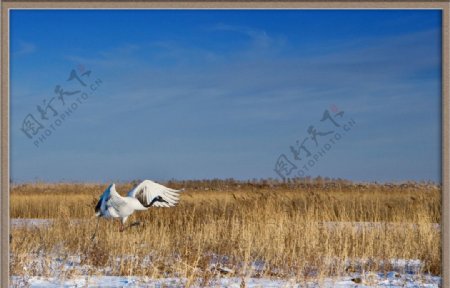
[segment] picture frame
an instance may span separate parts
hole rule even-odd
[[[281,2],[259,1],[240,1],[220,2],[198,1],[194,2],[174,1],[167,2],[155,1],[124,2],[116,1],[81,2],[64,1],[6,1],[1,2],[2,43],[1,48],[2,67],[1,74],[1,112],[1,194],[0,202],[1,210],[1,256],[0,260],[1,266],[1,287],[9,287],[10,274],[9,270],[10,252],[9,248],[10,238],[10,200],[9,196],[10,186],[10,150],[11,146],[10,137],[10,85],[10,11],[16,9],[115,9],[127,9],[131,10],[138,9],[199,9],[203,10],[214,9],[281,9],[307,10],[316,9],[321,10],[342,9],[367,10],[380,9],[436,9],[442,11],[442,103],[441,137],[442,141],[441,177],[442,193],[441,229],[442,263],[442,287],[450,287],[450,247],[449,243],[450,201],[449,175],[450,171],[449,144],[449,100],[450,96],[449,87],[449,15],[450,4],[446,1],[401,1],[397,2],[377,1],[359,1],[355,2],[349,1],[289,1]]]

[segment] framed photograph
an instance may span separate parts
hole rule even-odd
[[[444,1],[410,2],[143,2],[48,2],[2,1],[1,92],[1,287],[414,287],[449,287],[449,132],[449,3]]]

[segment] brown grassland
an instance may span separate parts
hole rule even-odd
[[[237,276],[295,278],[302,282],[309,277],[341,276],[356,271],[390,271],[389,259],[421,259],[421,273],[440,275],[441,250],[440,233],[440,186],[425,183],[387,184],[356,184],[341,180],[329,181],[316,179],[284,183],[268,181],[238,182],[233,180],[183,181],[162,183],[172,188],[186,188],[177,207],[171,208],[155,208],[132,215],[127,223],[139,220],[142,224],[118,233],[118,220],[100,219],[97,237],[91,240],[96,224],[94,209],[96,201],[107,185],[99,184],[55,184],[37,183],[13,185],[11,191],[10,218],[32,218],[53,219],[50,224],[33,227],[19,225],[11,227],[11,275],[51,275],[55,268],[51,265],[55,258],[67,261],[76,255],[88,275],[145,275],[151,277],[185,277],[191,281],[204,281],[225,274]],[[131,188],[133,183],[117,184],[117,190],[123,195]],[[81,273],[79,269],[65,269],[66,277]],[[253,270],[251,263],[263,263],[263,269]],[[212,269],[211,262],[220,257],[220,265]],[[32,257],[40,260],[30,266]]]

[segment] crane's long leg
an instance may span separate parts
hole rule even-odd
[[[142,223],[140,221],[136,221],[126,226],[123,224],[122,224],[120,232],[126,231],[125,230],[130,228],[134,226],[138,226]]]
[[[138,226],[142,223],[140,221],[136,221],[132,223],[129,225],[129,227]]]
[[[140,221],[136,221],[132,223],[127,227],[125,228],[131,228],[135,226],[140,226],[141,222]]]
[[[92,241],[95,239],[98,229],[99,221],[100,217],[97,217],[97,222],[96,227],[94,233],[91,238],[91,242]]]

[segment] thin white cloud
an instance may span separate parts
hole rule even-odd
[[[231,25],[221,23],[214,26],[210,29],[213,31],[228,31],[240,33],[246,35],[257,45],[261,47],[268,47],[272,44],[273,40],[264,30],[256,29],[247,27]]]
[[[219,24],[214,25],[207,29],[209,31],[215,31],[232,32],[240,34],[247,36],[250,41],[251,46],[249,50],[251,50],[251,54],[246,54],[246,58],[250,55],[254,55],[263,52],[271,51],[273,52],[285,46],[286,40],[283,35],[269,35],[265,30],[256,28],[219,23]]]
[[[332,52],[305,58],[301,53],[289,56],[285,55],[281,57],[244,56],[254,53],[254,49],[237,50],[223,61],[207,61],[205,55],[212,51],[175,42],[155,42],[139,46],[135,45],[113,48],[90,59],[70,57],[75,62],[95,66],[108,78],[121,80],[108,85],[111,91],[110,100],[120,102],[113,108],[119,112],[137,111],[166,103],[175,103],[179,100],[199,101],[205,105],[221,99],[233,99],[234,117],[265,118],[271,113],[275,119],[292,116],[299,112],[295,108],[299,103],[310,108],[322,105],[330,101],[337,101],[347,108],[360,113],[385,109],[385,103],[381,99],[395,105],[395,111],[407,111],[423,109],[423,104],[412,107],[402,105],[398,95],[409,95],[411,101],[421,102],[423,90],[416,91],[418,85],[403,80],[404,76],[436,65],[436,56],[432,55],[423,58],[417,57],[430,50],[428,46],[409,49],[409,44],[426,43],[435,36],[435,31],[426,31],[395,37],[386,37],[375,39],[359,39],[344,49],[337,47]],[[216,30],[228,30],[264,38],[266,34],[255,29],[225,25],[220,25],[212,28]],[[161,65],[153,60],[162,58],[172,58],[177,65]],[[141,47],[153,47],[152,53],[144,54],[134,53],[140,50],[148,50]],[[273,108],[276,104],[287,108],[281,113]],[[123,102],[124,96],[133,101]],[[269,54],[277,48],[266,49]],[[138,100],[141,105],[134,104]]]
[[[27,42],[21,41],[19,42],[18,43],[18,49],[15,51],[13,53],[14,56],[22,56],[31,54],[35,52],[37,48],[35,44]]]

